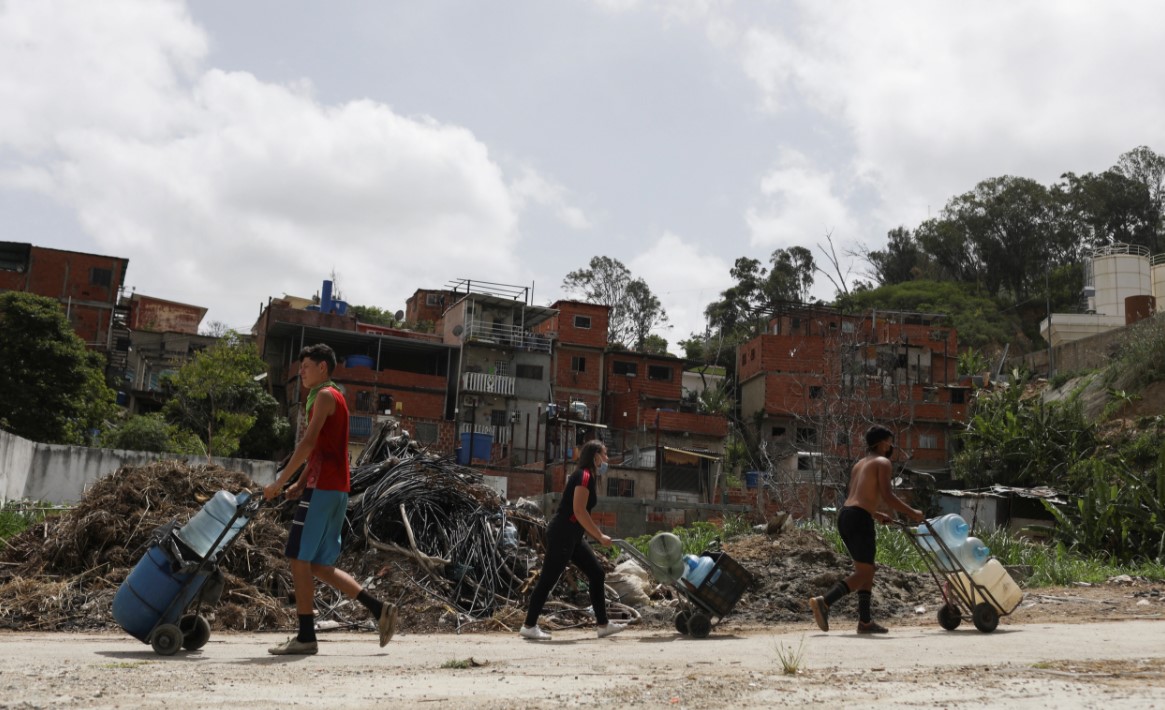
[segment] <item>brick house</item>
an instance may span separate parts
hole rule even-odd
[[[164,402],[158,397],[160,377],[177,372],[196,352],[207,349],[219,339],[214,336],[198,334],[198,330],[207,311],[204,307],[176,302],[135,293],[121,299],[121,304],[127,313],[123,335],[129,343],[122,380],[119,385],[120,397],[131,415],[159,410]]]
[[[683,402],[684,358],[635,352],[611,346],[607,340],[609,306],[561,299],[550,306],[559,312],[539,326],[539,331],[554,339],[554,401],[557,408],[547,452],[550,460],[556,462],[549,490],[558,491],[577,445],[597,436],[606,442],[614,464],[603,493],[612,498],[658,499],[679,502],[712,502],[727,430],[727,420],[724,416],[700,414]],[[665,524],[664,513],[647,513],[650,522]]]
[[[124,367],[124,359],[129,341],[122,340],[125,314],[119,303],[119,296],[123,287],[129,260],[125,258],[41,247],[19,242],[0,242],[0,291],[21,291],[55,299],[60,302],[75,332],[90,349],[104,353],[109,361],[107,375],[112,382],[117,382]]]
[[[953,448],[951,432],[963,426],[969,387],[957,380],[957,334],[941,315],[879,311],[854,316],[823,306],[787,305],[775,311],[767,332],[738,347],[736,352],[742,415],[771,461],[770,488],[794,514],[805,516],[840,502],[852,462],[864,454],[864,431],[876,422],[896,431],[896,444],[913,470],[944,476]]]
[[[343,390],[350,414],[350,432],[354,450],[363,447],[379,418],[387,416],[398,418],[415,439],[438,452],[452,452],[457,441],[452,420],[455,364],[453,350],[435,335],[359,323],[356,317],[330,300],[330,284],[326,284],[320,304],[308,299],[270,299],[252,329],[261,356],[268,365],[273,394],[289,414],[297,410],[307,393],[299,387],[297,355],[303,346],[324,342],[336,351],[338,362],[333,378]]]
[[[551,373],[553,338],[536,329],[555,315],[555,309],[531,304],[530,288],[460,279],[446,295],[447,307],[438,322],[438,334],[452,353],[453,411],[459,443],[470,451],[463,453],[464,459],[486,459],[520,467],[543,460],[546,409],[552,398]]]

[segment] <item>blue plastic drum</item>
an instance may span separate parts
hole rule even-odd
[[[206,578],[205,574],[189,584],[195,574],[173,572],[174,566],[168,554],[159,546],[154,545],[134,568],[118,590],[114,598],[112,610],[114,618],[126,632],[144,642],[148,642],[150,632],[160,623],[176,623],[185,609],[197,594]],[[163,617],[168,608],[170,613]],[[183,598],[177,601],[180,594]]]

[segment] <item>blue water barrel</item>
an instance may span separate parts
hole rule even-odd
[[[491,460],[492,438],[492,434],[486,434],[478,433],[473,435],[471,458],[487,460]]]
[[[365,355],[350,355],[345,358],[345,366],[350,368],[357,367],[373,367],[374,362],[372,357]]]
[[[758,486],[760,475],[760,471],[749,471],[745,473],[745,479],[746,487],[750,489],[754,489]]]
[[[204,576],[182,589],[196,575],[173,573],[170,558],[160,546],[154,545],[142,558],[119,588],[114,598],[112,608],[114,619],[126,632],[144,642],[148,640],[149,633],[160,623],[175,623],[200,589]],[[163,619],[163,614],[180,595],[184,597],[174,606],[167,618]]]
[[[456,462],[461,465],[469,465],[471,455],[472,434],[469,432],[462,432],[460,435],[460,447],[457,451]]]

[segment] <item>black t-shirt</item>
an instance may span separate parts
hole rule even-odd
[[[589,491],[589,495],[586,506],[588,513],[592,510],[597,503],[597,478],[592,471],[577,468],[567,479],[560,504],[555,516],[555,522],[567,522],[582,529],[574,514],[574,497],[576,489],[580,486],[586,487]]]

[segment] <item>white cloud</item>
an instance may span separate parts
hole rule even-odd
[[[801,2],[799,24],[788,29],[758,28],[749,34],[741,62],[769,108],[783,107],[796,98],[807,103],[826,121],[842,127],[853,144],[859,173],[880,189],[884,220],[914,225],[949,199],[989,177],[1014,173],[1050,183],[1066,170],[1105,170],[1124,151],[1160,135],[1159,118],[1165,99],[1159,89],[1165,77],[1165,65],[1156,60],[1165,37],[1159,5],[1131,2],[1100,5],[1093,3],[991,2],[975,3],[895,2]]]
[[[71,207],[104,252],[131,257],[127,282],[141,292],[212,307],[208,317],[245,330],[268,295],[309,292],[334,269],[342,275],[345,298],[355,303],[401,304],[417,285],[443,284],[455,273],[488,273],[502,281],[518,272],[513,253],[522,205],[528,201],[550,205],[568,225],[586,227],[586,216],[565,201],[566,190],[526,169],[511,189],[485,145],[468,130],[425,117],[403,117],[384,104],[366,100],[324,106],[311,97],[306,80],[278,86],[242,72],[226,72],[202,66],[207,41],[178,4],[9,2],[0,16],[0,63],[25,69],[0,83],[0,133],[11,154],[31,157],[6,163],[0,184],[38,190]],[[105,16],[129,16],[129,21],[115,22]]]
[[[525,166],[511,185],[511,191],[519,207],[524,207],[527,201],[548,207],[562,223],[573,229],[582,230],[592,227],[591,221],[581,209],[569,203],[567,191],[563,186],[541,175],[531,168]]]
[[[729,272],[732,262],[726,261],[713,251],[669,231],[664,231],[647,249],[631,259],[627,266],[635,277],[644,279],[667,311],[670,326],[657,333],[669,341],[673,354],[680,354],[676,343],[694,333],[703,333],[705,326],[704,310],[708,304],[718,299],[722,291],[733,284]]]
[[[848,242],[858,229],[845,201],[844,190],[831,173],[816,168],[806,156],[791,150],[784,150],[777,165],[761,180],[760,188],[761,202],[747,211],[746,220],[750,230],[750,243],[769,252],[778,248],[822,242],[827,234],[834,234],[836,238]]]

